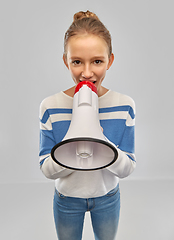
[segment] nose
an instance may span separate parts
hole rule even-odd
[[[93,72],[90,65],[88,64],[84,65],[84,67],[82,73],[83,74],[81,74],[84,79],[89,79],[93,77]]]

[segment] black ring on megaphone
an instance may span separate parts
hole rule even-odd
[[[107,167],[111,165],[117,160],[118,156],[118,152],[116,148],[111,144],[108,142],[106,142],[100,139],[92,138],[88,138],[84,137],[86,138],[80,137],[82,138],[73,138],[65,140],[62,141],[54,146],[51,151],[51,156],[52,158],[55,162],[63,167],[67,168],[68,169],[82,171],[88,171],[99,170]],[[54,155],[55,150],[62,145],[66,144],[67,143],[73,142],[77,141],[75,142],[80,141],[88,141],[100,143],[106,145],[112,149],[114,153],[114,159],[108,164],[98,168],[82,169],[78,168],[74,168],[63,164],[56,159]]]

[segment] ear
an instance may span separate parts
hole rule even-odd
[[[112,53],[109,59],[107,70],[110,68],[113,63],[114,59],[114,54]]]
[[[69,70],[69,67],[67,61],[67,56],[66,58],[65,54],[63,54],[63,59],[64,63]]]

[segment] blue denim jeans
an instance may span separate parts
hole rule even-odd
[[[86,199],[84,198],[80,198],[68,197],[63,195],[56,190],[55,190],[53,206],[54,214],[55,225],[57,234],[59,240],[81,240],[82,238],[83,227],[85,212],[90,211],[92,225],[94,233],[95,240],[114,240],[116,236],[117,229],[119,220],[120,206],[120,198],[119,183],[117,187],[112,190],[105,195],[101,197],[91,198]]]

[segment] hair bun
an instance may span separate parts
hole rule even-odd
[[[99,20],[99,19],[95,13],[94,15],[94,13],[87,10],[86,12],[80,11],[74,14],[73,20],[75,21],[78,20],[85,18],[93,18],[97,20]]]

